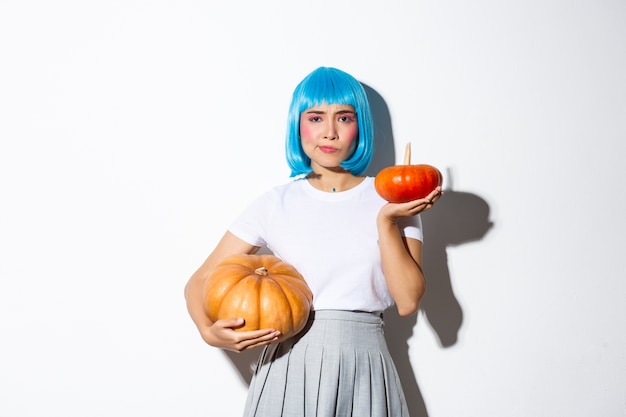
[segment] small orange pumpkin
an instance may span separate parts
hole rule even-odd
[[[301,274],[291,265],[272,255],[244,255],[231,256],[221,262],[207,280],[205,287],[205,311],[211,321],[229,318],[242,318],[246,321],[244,326],[235,330],[244,331],[271,328],[281,331],[279,342],[293,336],[301,331],[306,324],[312,307],[313,295]]]
[[[376,191],[380,196],[389,202],[394,203],[403,203],[423,198],[429,194],[438,186],[442,185],[443,178],[441,173],[436,167],[426,164],[421,164],[411,165],[410,161],[411,155],[410,142],[406,147],[404,164],[391,166],[382,169],[376,176],[374,182]]]

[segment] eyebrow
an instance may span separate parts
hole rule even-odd
[[[308,110],[304,113],[307,114],[326,114],[327,112],[319,110]],[[344,113],[356,114],[356,111],[348,110],[340,110],[334,113],[335,114],[346,114]]]

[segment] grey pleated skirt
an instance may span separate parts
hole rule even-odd
[[[243,417],[409,417],[407,405],[397,372],[390,355],[384,338],[382,314],[331,310],[323,310],[312,313],[305,329],[299,335],[280,344],[267,346],[262,352],[251,382]]]

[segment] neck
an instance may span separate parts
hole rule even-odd
[[[364,177],[355,176],[348,171],[336,172],[329,171],[320,173],[319,171],[314,171],[307,175],[307,179],[312,186],[320,190],[328,192],[339,192],[348,190],[355,187],[362,181]]]

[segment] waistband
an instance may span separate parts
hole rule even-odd
[[[333,310],[315,310],[310,313],[309,320],[344,320],[371,323],[381,323],[383,316],[383,311],[377,311],[373,312],[359,311]]]

